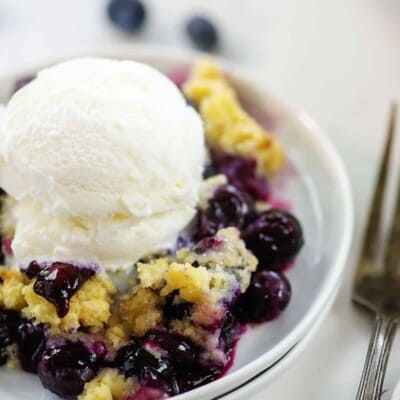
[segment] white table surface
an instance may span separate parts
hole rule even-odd
[[[356,209],[356,235],[343,286],[338,299],[315,340],[294,363],[291,368],[254,396],[255,400],[268,398],[276,400],[339,400],[354,399],[370,334],[370,320],[350,305],[350,285],[352,272],[359,249],[360,237],[364,224],[390,101],[394,98],[400,99],[400,0],[283,0],[277,1],[255,0],[147,0],[150,17],[144,32],[136,36],[122,35],[111,27],[104,15],[105,0],[0,0],[0,74],[43,56],[69,53],[87,46],[125,42],[131,43],[148,42],[177,46],[187,46],[187,42],[181,32],[185,17],[201,10],[213,17],[220,27],[223,43],[220,54],[249,68],[274,91],[306,111],[325,129],[343,157],[352,182]],[[383,399],[389,399],[395,383],[400,377],[400,340],[396,341],[392,354]]]

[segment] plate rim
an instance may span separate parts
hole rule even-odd
[[[341,280],[352,241],[354,226],[354,214],[351,184],[342,160],[333,144],[321,128],[307,114],[278,96],[257,79],[258,75],[253,78],[250,70],[218,56],[211,55],[214,60],[237,79],[252,88],[256,88],[257,94],[263,98],[267,98],[277,104],[287,113],[293,116],[305,127],[304,134],[310,141],[314,141],[326,157],[330,158],[331,170],[338,185],[343,203],[342,217],[344,222],[342,234],[337,253],[326,279],[320,290],[320,294],[295,327],[285,338],[270,350],[248,364],[217,380],[189,392],[178,395],[173,399],[180,400],[185,400],[215,396],[229,388],[237,387],[238,382],[243,382],[265,369],[266,364],[271,365],[297,343],[306,336],[308,328],[317,320],[324,306],[332,295]],[[186,64],[200,57],[210,57],[210,55],[199,52],[180,48],[154,45],[125,44],[111,45],[85,48],[59,56],[38,57],[38,59],[22,66],[17,66],[14,70],[0,74],[0,87],[7,82],[48,65],[67,59],[84,56],[97,56],[133,59],[162,59],[169,62]]]

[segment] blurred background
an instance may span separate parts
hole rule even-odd
[[[90,54],[90,49],[124,43],[133,46],[146,43],[189,48],[201,46],[240,65],[274,92],[309,114],[323,127],[342,155],[352,182],[356,208],[356,236],[342,292],[333,310],[321,329],[318,338],[294,364],[290,370],[258,394],[260,399],[268,395],[275,399],[353,399],[360,375],[369,336],[369,320],[352,309],[349,301],[351,270],[358,252],[358,238],[362,232],[390,103],[394,99],[400,99],[400,0],[275,0],[142,0],[146,16],[126,20],[120,15],[120,4],[111,13],[109,0],[0,0],[0,76],[33,62],[85,51]],[[400,376],[400,345],[393,352],[386,385],[392,388]],[[204,20],[188,34],[188,24],[195,16],[203,16]],[[390,399],[390,390],[384,393],[384,399]],[[340,346],[331,344],[339,339]]]

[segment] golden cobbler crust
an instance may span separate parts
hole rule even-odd
[[[183,87],[184,94],[196,105],[204,121],[207,142],[213,147],[229,154],[245,157],[251,157],[255,159],[260,173],[272,173],[277,171],[282,165],[284,161],[284,153],[281,145],[252,118],[245,111],[240,104],[235,92],[213,62],[209,60],[204,60],[195,64],[188,79]]]
[[[85,384],[83,392],[78,398],[78,400],[123,400],[128,394],[132,393],[137,385],[132,379],[127,379],[123,376],[113,369],[104,369],[93,379]]]
[[[162,320],[163,314],[162,308],[166,300],[151,289],[134,286],[129,294],[123,296],[119,309],[122,320],[134,336],[142,336],[149,330],[156,327]]]
[[[35,322],[49,324],[51,328],[68,332],[75,331],[81,326],[87,327],[102,328],[109,319],[111,315],[110,306],[112,302],[112,295],[115,291],[114,285],[106,273],[102,273],[96,275],[83,284],[81,288],[71,297],[68,313],[62,318],[58,317],[56,310],[54,305],[42,297],[36,294],[33,289],[34,281],[33,281],[23,288],[23,293],[27,306],[22,309],[22,313],[26,318],[35,320]]]
[[[24,274],[18,269],[13,269],[5,267],[0,267],[0,306],[6,309],[9,309],[19,311],[26,306],[26,302],[23,294],[23,290],[28,281]]]

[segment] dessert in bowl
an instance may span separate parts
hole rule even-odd
[[[277,319],[289,303],[292,288],[285,274],[289,267],[296,270],[295,258],[304,243],[300,222],[279,201],[278,185],[272,184],[274,174],[285,165],[285,151],[271,133],[247,113],[225,75],[210,61],[195,63],[183,81],[177,82],[185,98],[173,84],[154,70],[137,63],[87,59],[70,61],[39,73],[38,77],[14,95],[2,117],[2,185],[7,193],[3,200],[2,234],[5,257],[0,294],[4,330],[2,352],[3,363],[37,373],[44,387],[64,398],[94,399],[104,395],[111,399],[160,398],[185,392],[220,378],[233,362],[235,345],[248,324],[261,324],[257,329],[268,330],[268,321]]]

